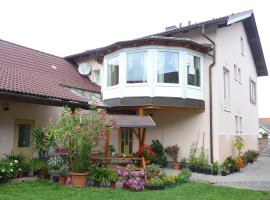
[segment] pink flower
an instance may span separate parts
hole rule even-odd
[[[120,168],[118,171],[117,169],[117,174],[120,175],[122,175]]]
[[[114,119],[111,120],[113,126],[116,126],[117,125],[117,121]]]
[[[129,173],[126,171],[124,171],[123,174],[123,176],[128,176]]]
[[[100,114],[103,118],[104,117],[107,115],[107,112],[105,111],[101,111]]]
[[[68,177],[66,181],[66,184],[70,184],[71,182],[71,177]]]

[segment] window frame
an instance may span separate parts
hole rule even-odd
[[[256,83],[250,76],[249,81],[249,88],[250,98],[250,102],[256,105],[257,101],[257,95],[256,91],[257,93]],[[252,83],[254,86],[254,91],[252,91]]]
[[[149,54],[148,49],[143,49],[141,50],[132,50],[124,51],[125,55],[126,53],[125,60],[125,74],[126,72],[125,77],[124,84],[128,86],[146,85],[147,85],[149,81],[148,78],[148,60]],[[127,80],[128,76],[128,54],[133,54],[135,53],[145,53],[144,60],[145,65],[146,63],[146,82],[136,83],[130,83],[126,82],[129,80]]]
[[[244,39],[241,35],[240,40],[240,47],[241,55],[244,56],[245,54],[244,48],[245,49]]]
[[[203,86],[202,74],[203,72],[202,73],[203,67],[203,60],[201,55],[195,54],[188,51],[186,51],[186,58],[185,67],[186,69],[182,71],[186,73],[186,83],[187,87],[198,89],[201,89]],[[199,70],[200,74],[199,73],[200,82],[200,86],[192,85],[188,84],[188,72],[187,68],[188,64],[188,58],[189,56],[198,57],[200,60],[200,66]]]
[[[155,75],[156,73],[155,80],[155,84],[158,85],[179,86],[181,84],[181,80],[180,71],[182,69],[181,66],[181,58],[180,58],[182,54],[181,55],[180,51],[169,50],[163,49],[156,49],[156,58],[155,56],[156,62],[156,66],[155,71],[156,71]],[[176,53],[178,56],[178,83],[166,83],[158,82],[158,77],[159,57],[159,53],[161,52],[165,52]]]
[[[106,80],[104,80],[106,85],[106,88],[112,88],[119,87],[120,83],[120,56],[121,55],[118,54],[114,55],[110,57],[106,58],[106,73],[105,71],[106,75]],[[108,86],[108,64],[109,60],[114,59],[114,58],[118,58],[118,84],[114,85],[112,85]]]
[[[230,86],[230,70],[225,66],[223,66],[223,71],[222,69],[223,77],[223,106],[225,111],[230,111],[230,89],[231,91]],[[226,84],[227,82],[226,88],[227,88],[225,91],[225,71],[227,74],[227,79]],[[225,98],[226,97],[228,98]]]
[[[93,75],[92,78],[93,76],[93,80],[91,80],[95,83],[100,83],[101,81],[100,77],[101,75],[101,69],[95,69],[92,71]],[[97,82],[96,77],[95,71],[96,72],[99,71],[99,79]]]
[[[235,63],[234,65],[234,80],[237,81],[238,81],[238,67]]]

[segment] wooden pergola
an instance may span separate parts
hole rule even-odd
[[[156,125],[151,116],[144,116],[143,110],[139,110],[138,115],[112,115],[112,117],[116,122],[118,128],[129,128],[136,137],[138,139],[139,145],[138,149],[139,148],[144,145],[146,133],[147,128],[152,128],[156,126]],[[105,157],[108,157],[109,155],[109,145],[110,135],[109,131],[106,132],[105,141],[105,148],[104,146],[105,152]]]

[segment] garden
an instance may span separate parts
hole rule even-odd
[[[93,159],[96,155],[97,150],[101,148],[102,142],[106,136],[106,133],[115,134],[117,125],[115,121],[102,109],[93,108],[89,111],[75,110],[65,108],[60,117],[56,120],[51,122],[47,128],[42,128],[38,127],[33,130],[33,134],[35,145],[35,151],[39,157],[31,160],[21,155],[17,155],[9,154],[0,160],[0,185],[1,189],[0,194],[8,197],[11,189],[15,187],[17,194],[22,196],[29,195],[34,198],[43,187],[53,191],[43,191],[50,197],[55,189],[65,196],[69,193],[73,195],[85,196],[80,199],[85,199],[86,195],[108,195],[115,199],[120,197],[127,196],[129,191],[140,191],[150,198],[152,198],[148,190],[157,190],[164,193],[153,193],[153,197],[158,198],[160,194],[164,195],[168,199],[172,198],[172,195],[188,195],[197,199],[202,191],[206,191],[207,195],[214,196],[225,191],[224,187],[210,186],[202,184],[190,183],[189,180],[193,172],[202,173],[209,175],[219,175],[226,176],[230,174],[238,172],[248,164],[255,162],[258,156],[257,152],[250,150],[243,152],[244,146],[244,139],[237,135],[234,140],[234,146],[238,156],[226,158],[224,162],[220,164],[216,162],[209,164],[207,154],[203,145],[199,147],[197,139],[191,146],[188,158],[184,158],[179,162],[178,156],[180,149],[177,145],[172,145],[165,147],[157,140],[153,140],[150,145],[144,145],[140,146],[138,151],[133,154],[133,158],[139,158],[138,160],[129,158],[124,154],[120,163],[113,165],[95,161],[98,159]],[[251,191],[244,192],[236,189],[229,189],[241,199],[248,193],[247,198],[268,195],[268,193]],[[177,170],[178,174],[174,176],[169,176],[165,174],[163,167],[172,168]],[[109,154],[113,157],[115,153],[115,148],[111,145],[109,149]],[[144,199],[144,196],[136,195],[133,199]],[[80,195],[75,188],[83,188]],[[31,188],[31,195],[26,190]],[[238,195],[238,193],[245,193],[245,195]],[[196,194],[192,193],[193,190],[198,192]],[[224,199],[222,197],[212,199]],[[103,191],[100,194],[96,191]],[[90,190],[94,194],[89,194]],[[64,198],[59,195],[59,199]],[[166,160],[170,157],[170,161]]]

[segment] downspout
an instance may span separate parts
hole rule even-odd
[[[212,50],[211,48],[212,54],[209,52],[208,51],[208,55],[212,57],[213,61],[212,62],[209,66],[209,98],[210,116],[210,160],[212,164],[213,162],[213,112],[212,95],[212,69],[216,63],[216,46],[215,42],[206,35],[205,30],[205,25],[202,25],[201,28],[201,32],[204,37],[210,42],[212,43]]]

